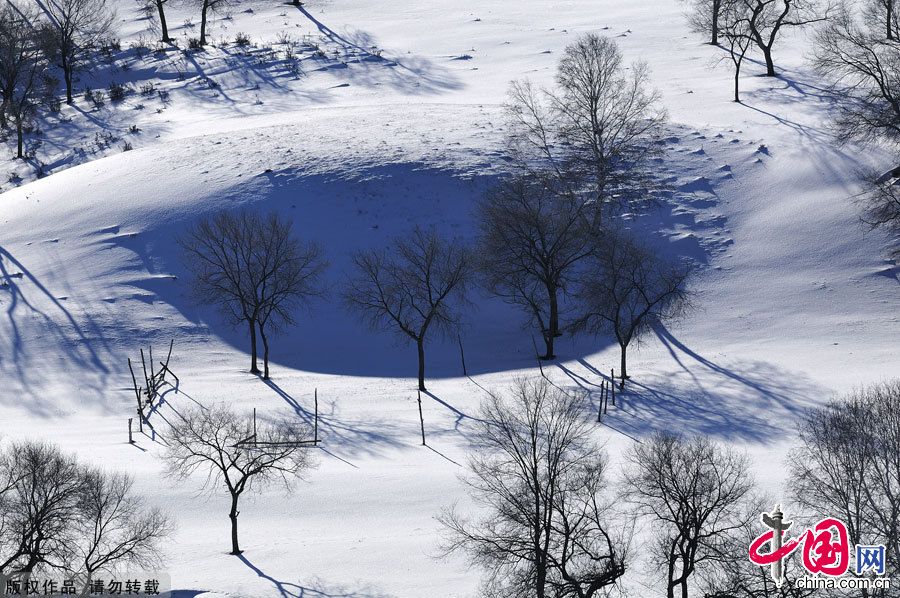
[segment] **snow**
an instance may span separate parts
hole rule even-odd
[[[672,120],[659,173],[672,187],[657,209],[634,214],[632,225],[703,266],[695,285],[697,310],[631,352],[632,389],[597,432],[613,456],[658,427],[704,434],[750,451],[765,488],[781,496],[796,417],[804,410],[850,388],[900,374],[898,306],[900,267],[885,260],[885,239],[861,226],[852,200],[859,166],[884,163],[884,152],[837,145],[826,129],[830,107],[803,58],[802,34],[775,47],[782,78],[769,80],[753,62],[741,82],[746,105],[733,104],[728,66],[684,24],[680,5],[669,0],[461,1],[446,3],[399,0],[369,8],[350,0],[310,1],[304,8],[264,3],[241,4],[212,22],[215,47],[197,54],[174,51],[137,57],[131,43],[151,36],[133,2],[121,1],[119,15],[124,57],[84,78],[100,89],[113,79],[136,90],[120,105],[64,107],[38,154],[51,174],[0,195],[0,427],[3,438],[48,438],[92,462],[131,471],[141,492],[173,514],[179,527],[166,551],[175,595],[212,597],[325,596],[455,597],[472,595],[480,578],[461,556],[442,556],[436,513],[455,502],[468,505],[460,480],[482,388],[501,389],[518,376],[537,374],[530,337],[514,307],[480,295],[462,334],[471,380],[462,376],[456,339],[428,344],[429,395],[422,398],[429,448],[420,447],[413,350],[390,335],[369,331],[345,310],[338,297],[353,250],[381,245],[417,224],[437,226],[448,235],[472,238],[474,203],[503,169],[503,104],[510,79],[528,77],[548,86],[564,46],[584,31],[614,36],[628,59],[647,60]],[[173,368],[182,381],[151,418],[164,438],[166,418],[195,401],[224,401],[267,418],[285,414],[308,418],[314,389],[319,389],[322,445],[317,467],[289,494],[275,490],[245,501],[240,518],[244,560],[228,555],[226,497],[198,495],[202,480],[182,484],[162,476],[162,440],[139,436],[136,448],[125,441],[133,400],[126,360],[151,344],[160,351],[174,338]],[[327,298],[312,305],[295,330],[274,340],[272,384],[247,375],[247,342],[212,311],[191,304],[176,238],[198,216],[240,205],[292,216],[298,234],[323,243],[329,262]],[[594,389],[619,359],[611,338],[566,338],[559,343],[560,362],[544,366],[550,380],[563,387]],[[277,38],[281,31],[324,50],[324,59],[303,48],[300,78],[285,70]],[[178,39],[197,34],[183,5],[168,18]],[[169,100],[137,91],[151,76]],[[107,147],[90,146],[101,130],[121,138]],[[240,50],[231,42],[239,30],[258,46]],[[9,162],[26,181],[35,177],[19,163]],[[137,149],[122,153],[122,139]]]

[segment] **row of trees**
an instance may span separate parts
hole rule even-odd
[[[161,556],[161,542],[172,532],[171,522],[163,512],[148,505],[132,491],[133,481],[129,475],[83,465],[51,444],[38,442],[9,443],[0,453],[0,576],[16,579],[47,571],[62,572],[85,589],[99,572],[113,573],[120,567],[140,567],[148,570],[157,565]]]
[[[24,157],[23,132],[40,105],[56,103],[57,72],[61,73],[65,85],[67,102],[72,104],[75,75],[89,66],[91,57],[109,33],[113,18],[105,0],[60,0],[36,6],[27,4],[6,3],[0,10],[0,126],[5,128],[11,119],[17,133],[17,157]]]
[[[667,597],[750,598],[804,598],[814,591],[792,586],[793,563],[786,564],[788,582],[776,588],[766,568],[755,566],[747,558],[747,546],[762,530],[760,514],[772,508],[773,501],[757,492],[747,456],[702,436],[690,437],[662,431],[633,445],[624,456],[620,480],[612,480],[604,449],[592,440],[584,396],[571,396],[541,379],[519,382],[507,396],[491,396],[483,405],[466,484],[481,514],[467,517],[451,507],[439,517],[448,530],[446,551],[461,551],[487,572],[484,592],[486,596],[589,597],[608,595],[635,561],[635,529],[644,525],[642,551],[661,576]],[[792,485],[785,490],[792,500],[792,518],[799,522],[833,515],[848,523],[850,543],[887,546],[888,577],[897,573],[900,566],[900,470],[896,465],[900,449],[900,380],[865,388],[806,415],[799,424],[799,446],[790,459]],[[859,589],[855,595],[864,598],[891,596],[891,590]]]
[[[739,80],[742,63],[752,47],[758,49],[764,57],[767,76],[776,76],[773,48],[785,28],[799,27],[813,23],[822,23],[815,35],[811,56],[813,66],[824,78],[838,111],[833,123],[836,142],[884,143],[895,149],[900,141],[900,95],[898,81],[900,70],[900,22],[896,0],[687,0],[689,21],[695,30],[710,36],[710,43],[718,45],[723,37],[734,67],[734,99],[739,102]],[[885,230],[892,239],[892,253],[900,252],[900,193],[897,189],[900,167],[895,166],[888,171],[867,170],[860,173],[864,188],[858,197],[864,213],[863,221],[872,228]]]
[[[686,263],[670,260],[629,232],[621,213],[652,203],[654,182],[650,160],[656,157],[665,114],[658,106],[658,94],[647,86],[647,67],[638,63],[627,68],[614,41],[597,35],[586,35],[567,48],[558,68],[556,89],[537,89],[527,81],[513,82],[508,109],[510,128],[508,143],[514,171],[483,198],[477,209],[478,237],[472,247],[419,227],[383,248],[356,253],[353,271],[343,293],[346,303],[374,327],[393,331],[417,346],[419,387],[425,389],[425,343],[430,334],[455,331],[472,288],[479,281],[492,294],[521,308],[541,335],[544,345],[543,359],[555,359],[555,340],[566,330],[613,334],[621,348],[621,380],[627,379],[626,347],[656,323],[679,316],[687,306],[686,282],[691,270]],[[181,241],[188,266],[194,275],[196,296],[203,303],[218,305],[233,323],[250,326],[251,371],[257,374],[256,335],[259,330],[266,348],[264,377],[268,375],[268,345],[264,330],[290,324],[295,307],[320,293],[324,258],[319,246],[301,243],[290,235],[290,225],[273,214],[267,218],[246,212],[216,215],[197,224]]]
[[[835,136],[842,143],[852,141],[864,144],[876,143],[890,148],[895,155],[894,166],[886,172],[866,168],[859,173],[864,187],[857,198],[863,213],[863,222],[871,228],[885,231],[890,238],[891,252],[895,257],[900,256],[900,168],[896,157],[900,136],[900,47],[897,40],[897,17],[895,4],[887,0],[879,1],[869,5],[869,10],[853,10],[853,5],[845,5],[819,34],[813,59],[815,68],[828,80],[839,113],[833,122]],[[881,21],[872,16],[880,9]]]
[[[417,347],[419,389],[425,390],[425,347],[429,338],[458,332],[475,282],[483,279],[488,290],[521,308],[538,327],[546,345],[542,359],[554,359],[554,341],[564,331],[560,303],[564,292],[571,291],[570,330],[613,335],[621,348],[621,380],[627,379],[627,347],[658,323],[679,316],[688,305],[686,283],[690,267],[664,258],[657,251],[624,231],[608,232],[597,242],[562,222],[570,208],[546,195],[545,190],[516,180],[486,199],[482,207],[484,235],[474,249],[454,240],[444,239],[435,231],[418,228],[394,240],[388,247],[357,252],[353,257],[354,269],[342,292],[345,303],[373,328],[393,332]],[[187,265],[193,273],[193,293],[200,302],[217,306],[232,324],[249,327],[251,372],[269,378],[270,334],[294,323],[299,306],[323,294],[321,276],[326,266],[320,245],[303,244],[291,235],[291,223],[274,214],[264,217],[247,210],[236,214],[222,213],[201,221],[181,240]],[[263,370],[258,367],[257,335],[263,340]]]

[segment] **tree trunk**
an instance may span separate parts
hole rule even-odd
[[[626,361],[627,343],[620,343],[621,349],[620,377],[621,375],[620,389],[624,389],[625,382],[628,378],[626,366]]]
[[[264,331],[264,325],[260,322],[259,327],[260,335],[263,343],[264,353],[263,362],[264,360],[263,379],[269,379],[269,345],[268,341],[267,336]]]
[[[231,555],[238,555],[242,552],[239,547],[238,538],[238,518],[239,512],[237,508],[238,506],[238,494],[232,494],[232,498],[231,509],[229,513],[229,517],[231,521],[231,534],[232,548]]]
[[[667,589],[667,598],[674,598],[674,587],[676,586],[676,582],[674,580],[674,566],[675,568],[674,558],[670,555],[669,555],[667,564],[668,568]]]
[[[766,77],[773,77],[777,76],[775,69],[773,60],[772,55],[772,51],[771,47],[763,47],[762,50],[764,55],[766,66]]]
[[[17,143],[17,158],[22,159],[24,158],[23,147],[23,126],[21,118],[16,117],[16,121]]]
[[[544,333],[544,339],[546,347],[545,355],[540,358],[548,361],[556,358],[554,350],[555,339],[559,334],[558,290],[554,287],[548,289],[549,295],[549,307],[550,309],[548,329]]]
[[[421,337],[417,339],[418,367],[418,386],[420,391],[426,391],[425,382],[425,364],[424,341]]]
[[[205,46],[206,42],[206,29],[207,21],[208,1],[204,1],[202,6],[201,17],[201,22],[200,37],[199,42],[201,46]]]
[[[736,103],[740,103],[739,90],[739,80],[741,65],[737,64],[735,69],[734,82],[734,100]]]
[[[542,564],[538,564],[536,574],[536,598],[545,598],[546,594],[546,578],[547,576],[546,571],[546,567]]]
[[[888,40],[893,40],[893,29],[892,25],[893,17],[893,0],[888,0],[886,4],[886,35]]]
[[[164,1],[156,0],[156,6],[157,6],[160,24],[162,39],[161,41],[168,44],[171,40],[168,33],[167,24],[164,9]]]
[[[66,89],[66,103],[70,105],[73,104],[73,75],[71,66],[69,64],[68,60],[64,59],[62,67]]]
[[[714,0],[712,7],[712,15],[711,38],[710,45],[718,45],[718,25],[721,6],[721,0]]]
[[[252,318],[249,322],[249,328],[251,344],[251,364],[250,373],[255,374],[259,374],[260,372],[257,361],[257,346],[256,323]]]

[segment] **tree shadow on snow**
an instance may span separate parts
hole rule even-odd
[[[335,587],[315,579],[310,586],[303,585],[278,579],[262,570],[244,555],[239,555],[238,559],[259,577],[272,583],[282,598],[390,598],[388,594],[369,588],[354,590],[344,587]]]
[[[320,399],[318,415],[318,436],[323,450],[330,455],[351,465],[354,465],[339,455],[379,454],[382,450],[404,446],[407,442],[400,440],[406,436],[406,431],[387,419],[370,419],[363,421],[351,419],[340,415],[337,408],[338,401],[334,399]],[[270,379],[263,382],[309,427],[311,433],[316,418],[312,400],[307,400],[305,405]]]
[[[81,371],[72,383],[82,391],[98,392],[105,388],[110,371],[106,364],[110,351],[103,333],[86,309],[76,313],[65,304],[70,298],[53,291],[7,249],[0,245],[0,290],[9,293],[4,310],[8,321],[8,334],[0,338],[0,371],[13,370],[12,379],[21,385],[17,392],[0,392],[0,402],[14,402],[38,414],[47,414],[37,401],[20,401],[19,392],[36,398],[40,397],[44,382],[40,377],[37,363],[55,357],[44,352],[55,342],[57,346],[68,348],[66,357]]]
[[[632,438],[639,438],[659,430],[671,429],[671,422],[678,421],[678,432],[703,435],[723,439],[767,444],[791,434],[798,417],[807,409],[817,404],[816,399],[830,393],[802,374],[790,371],[770,362],[754,361],[717,362],[688,347],[664,328],[657,328],[656,334],[676,366],[674,370],[652,373],[637,372],[627,383],[624,392],[616,391],[616,407],[610,405],[602,421],[612,428]],[[599,409],[599,390],[583,383],[591,374],[609,380],[609,374],[599,371],[586,361],[581,360],[589,376],[569,376],[575,382],[573,387],[588,393],[595,409]]]

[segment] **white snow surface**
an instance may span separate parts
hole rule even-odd
[[[503,104],[510,79],[527,77],[548,86],[564,46],[589,30],[616,38],[628,60],[647,60],[671,118],[658,175],[675,190],[633,221],[673,252],[699,261],[694,312],[630,352],[633,385],[595,434],[607,445],[615,474],[620,452],[657,428],[707,435],[750,452],[763,488],[781,498],[790,482],[786,464],[801,410],[855,387],[900,374],[900,268],[886,259],[886,239],[863,228],[853,203],[859,166],[885,163],[885,152],[837,145],[826,129],[831,105],[804,59],[804,34],[790,33],[775,48],[781,76],[771,80],[752,62],[741,82],[745,104],[731,103],[731,74],[718,51],[686,28],[681,5],[669,0],[486,0],[363,2],[356,0],[312,0],[302,8],[274,3],[241,3],[212,21],[214,47],[203,53],[128,54],[91,79],[128,81],[135,90],[150,80],[170,93],[168,102],[135,92],[121,105],[65,107],[42,150],[53,174],[0,194],[0,433],[4,439],[47,438],[91,462],[132,472],[139,490],[171,513],[179,528],[166,547],[175,597],[335,596],[417,598],[471,596],[481,575],[460,556],[441,556],[436,515],[449,504],[470,505],[460,481],[483,388],[502,389],[518,376],[538,374],[529,335],[516,308],[479,295],[462,336],[472,380],[463,377],[455,338],[428,347],[429,395],[422,398],[430,449],[420,446],[413,349],[361,324],[338,300],[352,251],[383,244],[417,224],[438,227],[448,235],[473,238],[475,201],[503,170]],[[151,344],[160,352],[175,340],[172,367],[182,381],[150,417],[164,438],[167,418],[196,401],[223,401],[265,417],[309,415],[318,388],[323,442],[316,467],[290,494],[274,490],[245,500],[240,517],[244,560],[229,555],[226,497],[199,493],[203,479],[180,483],[162,476],[162,440],[142,436],[130,447],[126,433],[134,402],[126,360]],[[274,343],[271,385],[247,374],[247,341],[211,310],[191,304],[177,244],[178,235],[201,215],[243,206],[290,215],[298,235],[320,241],[327,252],[329,293]],[[618,362],[618,349],[610,338],[565,338],[556,363],[543,366],[549,378],[561,387],[594,389]],[[266,56],[281,31],[323,48],[325,57],[304,54],[299,78]],[[121,0],[118,19],[124,46],[153,35],[133,2]],[[133,142],[135,150],[121,153],[116,144],[79,154],[71,149],[103,128]],[[183,5],[168,18],[178,38],[197,34]],[[653,576],[638,574],[627,581],[636,596],[658,595]],[[247,33],[256,46],[242,50],[230,42],[238,31]]]

